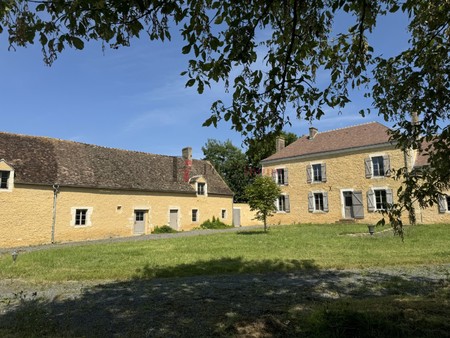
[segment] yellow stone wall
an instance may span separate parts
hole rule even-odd
[[[255,219],[255,212],[250,210],[250,206],[248,204],[244,203],[234,203],[233,208],[241,209],[240,210],[240,214],[241,226],[247,226],[260,225],[264,224],[262,222]]]
[[[167,225],[169,221],[169,209],[178,209],[178,218],[179,230],[189,230],[198,226],[208,218],[221,217],[222,209],[226,210],[226,218],[221,220],[228,224],[232,224],[232,197],[214,195],[200,196],[181,194],[153,193],[145,192],[72,188],[61,187],[57,200],[57,211],[54,237],[56,242],[61,242],[100,239],[112,237],[133,236],[134,210],[147,210],[145,221],[145,233],[149,234],[155,226]],[[42,244],[51,242],[51,236],[53,208],[53,192],[51,187],[20,185],[16,185],[11,193],[0,193],[0,200],[2,208],[0,223],[0,248]],[[90,216],[90,225],[84,226],[74,226],[74,212],[75,208],[85,208],[92,212]],[[198,209],[198,222],[192,222],[192,209]]]
[[[264,166],[263,175],[271,176],[273,170],[279,168],[288,168],[288,185],[281,185],[282,192],[289,195],[290,203],[290,213],[279,212],[268,220],[273,224],[310,223],[333,223],[344,218],[344,206],[342,192],[344,190],[362,191],[364,210],[364,218],[354,220],[359,223],[375,223],[382,218],[378,212],[369,212],[367,208],[367,191],[372,188],[384,188],[393,190],[393,197],[395,203],[397,191],[401,183],[391,177],[373,178],[366,178],[364,159],[370,156],[389,155],[392,169],[400,168],[404,166],[405,161],[403,153],[399,150],[387,147],[383,148],[371,149],[363,151],[348,152],[344,153],[298,160],[285,161]],[[316,212],[312,213],[308,211],[308,193],[309,192],[328,192],[329,212]],[[326,169],[327,181],[323,183],[307,183],[307,176],[306,169],[307,165],[326,162]],[[422,223],[445,222],[450,222],[450,214],[438,214],[437,207],[423,211]],[[406,214],[403,222],[408,223]]]

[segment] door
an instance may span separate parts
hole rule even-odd
[[[177,230],[178,230],[178,210],[176,209],[170,209],[169,222],[169,226],[174,229]]]
[[[234,227],[240,227],[241,225],[240,213],[240,209],[234,208],[233,209],[233,223]]]
[[[134,221],[133,234],[136,235],[140,235],[145,233],[145,228],[146,212],[147,214],[146,210],[135,210],[134,213]]]
[[[354,218],[353,209],[353,203],[352,192],[350,191],[346,191],[348,192],[343,192],[344,202],[344,218],[349,219],[350,219]]]

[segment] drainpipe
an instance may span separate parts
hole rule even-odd
[[[59,192],[59,184],[56,183],[52,186],[54,195],[53,198],[53,215],[52,219],[51,238],[51,243],[53,244],[55,241],[55,231],[56,215],[57,197],[57,196]]]

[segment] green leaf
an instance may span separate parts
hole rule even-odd
[[[196,80],[195,79],[192,79],[188,80],[185,86],[186,87],[192,87],[194,85]]]
[[[72,43],[75,48],[79,50],[82,50],[84,47],[84,42],[80,39],[76,37],[72,37]]]

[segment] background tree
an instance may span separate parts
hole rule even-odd
[[[284,138],[286,146],[292,143],[298,139],[297,135],[290,132],[285,132],[283,131],[278,134],[270,134],[258,139],[250,139],[246,142],[248,147],[246,153],[246,154],[250,167],[254,169],[261,169],[261,160],[266,158],[270,156],[276,152],[276,139],[278,135]]]
[[[251,184],[247,187],[245,191],[249,206],[252,211],[256,211],[255,219],[263,221],[264,227],[264,231],[267,232],[267,218],[273,214],[277,209],[275,203],[277,199],[280,195],[281,191],[277,184],[273,181],[272,177],[264,176],[257,176]]]
[[[210,138],[202,149],[204,155],[204,159],[210,161],[234,193],[234,202],[246,202],[245,193],[245,187],[249,184],[251,177],[248,167],[248,163],[245,154],[229,140],[222,142]]]
[[[171,39],[170,25],[178,27],[185,42],[182,52],[191,55],[185,73],[187,86],[196,86],[199,93],[213,82],[224,82],[226,89],[232,88],[232,101],[226,105],[222,99],[212,103],[212,114],[204,125],[216,125],[220,120],[231,121],[233,128],[250,138],[261,139],[267,134],[278,133],[295,118],[310,120],[320,119],[326,109],[342,110],[350,100],[349,90],[357,88],[372,102],[370,107],[359,111],[364,117],[372,107],[386,120],[395,123],[392,139],[400,149],[418,149],[429,155],[429,175],[422,175],[420,180],[415,180],[406,168],[397,172],[407,187],[399,198],[407,211],[417,201],[423,208],[435,204],[443,190],[450,189],[450,131],[448,121],[450,117],[450,1],[408,0],[323,0],[313,1],[251,0],[247,1],[229,0],[136,0],[132,1],[112,0],[5,0],[0,2],[0,32],[7,33],[11,49],[39,41],[42,46],[45,62],[50,65],[67,46],[83,49],[86,40],[100,40],[114,48],[130,45],[131,39],[145,33],[152,39]],[[381,17],[402,13],[409,18],[405,31],[409,34],[405,49],[392,57],[387,57],[379,53],[370,45],[369,37]],[[409,121],[410,113],[419,113],[419,121],[415,125]],[[339,17],[344,18],[347,25],[343,30],[336,26]],[[321,81],[315,81],[319,72]]]

